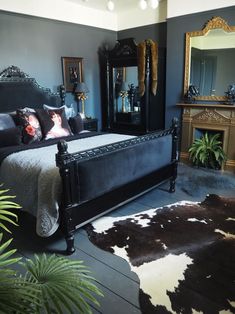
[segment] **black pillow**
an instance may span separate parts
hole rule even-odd
[[[78,116],[72,117],[69,119],[69,124],[73,133],[76,134],[78,134],[85,129],[84,128],[83,120],[80,114],[76,115]]]
[[[14,121],[10,114],[1,113],[0,116],[0,130],[3,130],[15,127],[16,126]]]
[[[37,117],[34,109],[26,108],[22,109],[18,109],[17,112],[17,119],[19,123],[23,128],[23,140],[22,138],[23,143],[28,144],[39,141],[42,139],[42,135],[41,128],[39,121]]]
[[[49,109],[45,110],[41,109],[37,109],[36,112],[40,122],[44,138],[46,139],[50,139],[60,137],[68,136],[72,134],[71,130],[65,115],[65,110],[63,109],[59,109],[53,110]]]
[[[0,130],[0,147],[12,146],[19,145],[22,143],[22,129],[19,127],[16,127],[7,129],[3,130]]]

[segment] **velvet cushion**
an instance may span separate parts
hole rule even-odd
[[[19,124],[23,127],[23,129],[22,133],[23,137],[22,139],[23,143],[28,144],[39,141],[42,139],[42,133],[40,124],[34,109],[26,108],[22,109],[18,109],[17,112],[17,120]]]
[[[3,113],[1,114],[0,115],[0,130],[3,130],[15,127],[16,126],[14,121],[10,114],[7,114]]]
[[[22,131],[20,127],[12,127],[14,128],[9,128],[4,130],[0,130],[0,147],[12,146],[19,145],[22,143]]]
[[[74,134],[78,134],[85,129],[84,128],[83,120],[80,114],[76,115],[78,116],[72,117],[70,118],[69,121],[70,126],[72,131]]]
[[[42,129],[43,135],[45,139],[49,139],[67,136],[72,135],[72,133],[69,125],[65,115],[65,111],[63,107],[62,109],[58,109],[54,110],[50,109],[44,110],[46,109],[40,109],[36,110],[37,115],[39,119]]]

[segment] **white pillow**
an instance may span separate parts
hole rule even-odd
[[[35,113],[35,109],[29,107],[25,107],[21,109],[23,110]]]

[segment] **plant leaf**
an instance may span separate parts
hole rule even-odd
[[[28,260],[24,263],[22,263],[25,267],[27,271],[26,276],[29,281],[34,281],[39,287],[41,291],[42,302],[48,313],[73,313],[73,307],[77,308],[81,313],[91,313],[90,306],[87,302],[88,300],[96,305],[100,304],[98,302],[92,294],[103,295],[93,282],[93,278],[87,275],[88,271],[87,267],[84,266],[81,261],[72,261],[62,257],[58,257],[54,255],[48,256],[45,254],[39,255],[35,255],[34,260]]]
[[[214,169],[221,167],[222,163],[226,160],[226,156],[222,148],[222,142],[218,139],[220,139],[220,134],[218,133],[212,134],[208,134],[207,132],[199,139],[195,139],[193,143],[189,149],[189,157],[195,165],[200,165],[208,167],[209,166]]]

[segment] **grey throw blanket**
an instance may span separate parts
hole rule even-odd
[[[57,145],[38,148],[13,153],[3,160],[0,169],[0,183],[3,183],[5,188],[9,188],[12,195],[16,195],[16,200],[22,207],[26,211],[34,215],[37,220],[36,231],[39,236],[47,237],[53,234],[57,229],[59,225],[59,208],[61,192],[61,179],[59,174],[59,170],[55,165],[55,155],[57,152]],[[114,134],[104,134],[98,136],[80,139],[68,142],[68,151],[71,153],[80,151],[132,138],[133,136]]]

